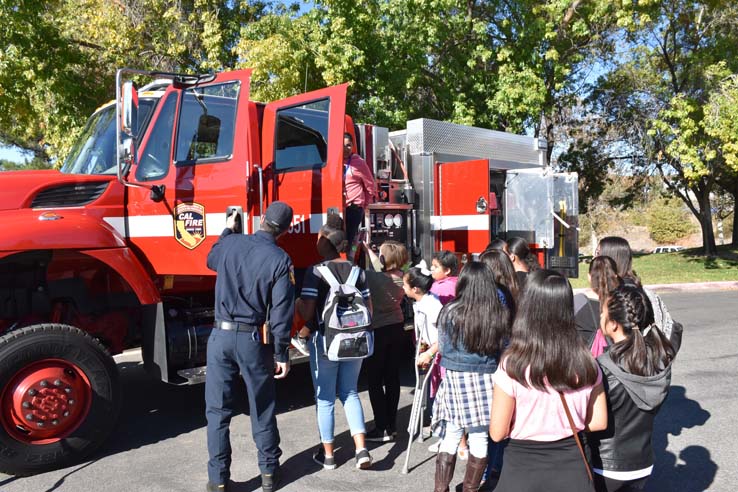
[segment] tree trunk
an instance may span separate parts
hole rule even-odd
[[[736,222],[736,218],[738,210],[736,205],[734,205],[733,219],[732,240],[731,244],[733,248],[734,248],[738,247],[738,226],[737,228],[738,223]],[[738,197],[736,197],[736,201],[738,202]]]
[[[700,213],[698,217],[702,231],[703,245],[703,254],[710,257],[717,256],[717,250],[712,221],[712,214],[709,196],[709,192],[701,192],[699,198]]]

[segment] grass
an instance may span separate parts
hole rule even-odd
[[[738,248],[727,246],[718,246],[718,256],[714,258],[708,258],[701,255],[701,248],[689,249],[674,253],[656,254],[634,254],[634,269],[645,284],[660,284],[723,281],[738,281]],[[589,267],[588,263],[582,262],[579,266],[579,278],[570,280],[574,288],[588,287],[587,274]]]

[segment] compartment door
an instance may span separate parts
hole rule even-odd
[[[436,252],[444,249],[463,254],[481,253],[490,241],[490,192],[489,177],[490,169],[488,160],[474,160],[468,161],[436,163],[436,195],[435,203],[439,205],[431,219],[431,229],[434,235]]]
[[[567,277],[578,278],[578,255],[579,251],[578,244],[579,237],[578,230],[578,175],[574,173],[554,173],[552,177],[552,209],[554,236],[553,247],[547,250],[547,267],[558,271]]]
[[[319,229],[324,224],[328,213],[344,214],[343,177],[343,136],[345,129],[345,111],[347,83],[295,96],[268,104],[264,110],[261,145],[264,195],[263,212],[272,201],[281,200],[293,207],[294,216],[292,225],[286,235],[280,240],[280,244],[291,256],[296,268],[304,268],[320,260],[315,246]]]

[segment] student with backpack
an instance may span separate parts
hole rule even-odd
[[[599,367],[579,338],[574,325],[572,289],[567,279],[551,270],[539,270],[529,274],[512,330],[510,343],[494,376],[494,391],[491,420],[489,427],[490,435],[497,443],[510,436],[496,492],[576,492],[593,490],[590,473],[578,434],[583,430],[595,431],[605,429],[607,424],[607,408]]]
[[[574,307],[576,328],[581,338],[594,357],[601,355],[608,342],[600,329],[600,314],[601,304],[605,302],[608,293],[622,284],[622,279],[618,276],[616,264],[612,258],[605,256],[597,256],[590,263],[588,277],[591,288],[574,296]]]
[[[436,460],[435,492],[447,492],[454,473],[458,448],[464,434],[468,432],[469,456],[463,481],[463,492],[472,492],[478,489],[487,464],[488,429],[493,388],[493,374],[497,367],[504,340],[509,336],[510,314],[505,306],[502,293],[498,293],[491,268],[480,262],[470,262],[461,272],[457,286],[457,296],[443,311],[439,319],[439,347],[442,355],[441,363],[447,371],[437,394],[433,415],[433,426],[443,429],[443,437]]]
[[[310,335],[310,366],[317,403],[317,416],[321,445],[313,455],[314,461],[329,470],[336,467],[334,457],[334,417],[336,396],[342,403],[355,445],[356,469],[369,469],[372,464],[372,459],[365,445],[365,426],[364,415],[357,388],[362,359],[371,355],[373,347],[373,335],[370,330],[371,298],[363,270],[342,259],[340,253],[346,249],[347,244],[340,217],[329,215],[329,222],[318,231],[317,251],[325,261],[310,268],[304,279],[298,307],[307,324],[301,331],[300,336]]]
[[[609,412],[607,429],[589,434],[588,443],[591,453],[591,464],[595,473],[595,484],[599,492],[632,491],[643,490],[654,467],[652,437],[654,420],[667,396],[671,379],[671,365],[677,349],[653,322],[647,295],[638,287],[625,285],[612,291],[603,305],[601,317],[601,331],[614,342],[597,360],[603,372]]]

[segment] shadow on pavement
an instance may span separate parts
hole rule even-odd
[[[117,427],[107,444],[91,458],[96,459],[135,449],[181,435],[206,426],[204,394],[204,384],[189,386],[175,386],[157,381],[147,375],[141,362],[122,362],[118,364],[123,395],[123,402]],[[286,380],[277,382],[277,415],[314,405],[314,397],[309,364],[294,365]],[[236,413],[249,414],[245,384],[241,383],[235,395]],[[408,359],[401,364],[401,386],[413,386],[412,362]],[[366,390],[366,379],[363,373],[359,385],[360,392]],[[305,451],[308,461],[312,463],[311,451]],[[399,422],[408,421],[406,414]]]
[[[708,490],[714,480],[718,467],[711,457],[708,449],[702,446],[688,446],[677,455],[667,450],[668,435],[679,436],[683,430],[704,425],[709,419],[711,415],[707,410],[703,409],[697,401],[689,399],[683,386],[672,386],[664,406],[656,418],[653,437],[655,460],[654,472],[649,481],[647,490],[654,492],[679,490],[681,492],[700,492]]]

